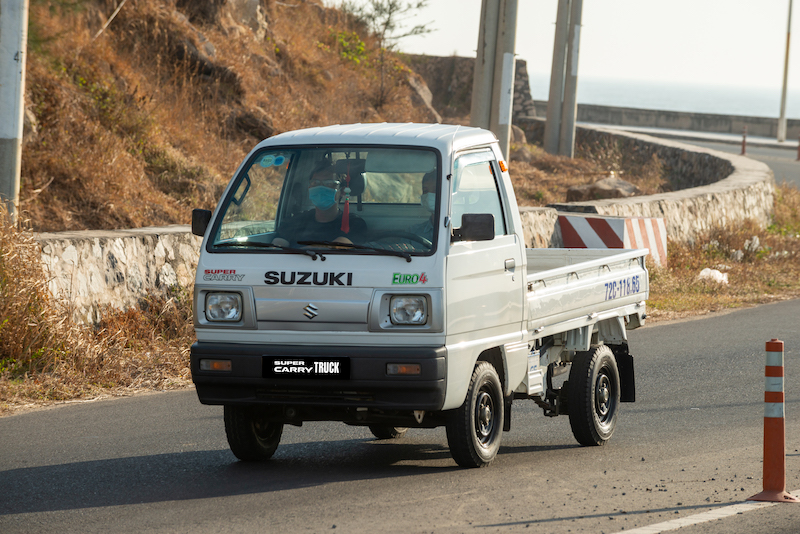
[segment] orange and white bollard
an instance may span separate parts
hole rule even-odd
[[[784,377],[784,343],[776,339],[766,342],[765,392],[763,480],[763,491],[747,500],[777,502],[800,502],[798,498],[786,492],[785,457]]]

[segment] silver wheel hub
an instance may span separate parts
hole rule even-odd
[[[493,405],[491,397],[488,393],[484,391],[478,397],[476,404],[476,411],[475,415],[477,436],[481,442],[485,442],[490,438],[493,427]]]
[[[491,416],[491,412],[488,406],[483,406],[481,410],[480,419],[482,425],[486,425],[490,422]]]
[[[607,415],[610,407],[609,403],[611,395],[609,380],[607,376],[603,375],[598,378],[596,389],[596,405],[597,413],[601,416]]]

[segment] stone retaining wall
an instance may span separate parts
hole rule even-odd
[[[663,194],[602,201],[560,204],[545,208],[524,208],[520,209],[526,246],[533,248],[559,247],[563,244],[557,221],[557,210],[619,216],[664,217],[670,240],[693,241],[698,234],[716,224],[733,224],[751,218],[763,226],[769,224],[774,200],[774,181],[772,173],[766,165],[750,159],[641,135],[580,128],[577,136],[578,142],[619,143],[622,148],[657,155],[671,171],[671,178],[675,184],[697,185],[689,189]],[[152,292],[162,292],[175,283],[189,287],[193,282],[201,239],[191,234],[189,226],[177,225],[168,227],[115,231],[91,231],[38,234],[44,266],[50,277],[50,288],[53,294],[69,301],[75,320],[96,324],[104,307],[128,308]],[[535,138],[542,125],[538,120],[524,123],[530,140]]]
[[[774,203],[775,185],[772,172],[766,164],[744,157],[644,135],[593,128],[577,127],[576,144],[609,145],[614,144],[627,154],[638,153],[643,157],[657,156],[668,171],[670,182],[677,191],[655,195],[596,201],[555,204],[549,206],[557,211],[591,213],[610,216],[635,217],[664,217],[668,238],[678,241],[693,242],[696,237],[714,226],[735,224],[748,218],[763,227],[770,225]],[[541,140],[544,120],[528,119],[520,122],[529,140]]]
[[[548,207],[543,208],[539,207],[521,207],[520,212],[525,243],[526,248],[563,248],[563,241],[558,223],[558,213],[556,209]]]
[[[179,285],[188,287],[193,284],[201,240],[192,234],[188,225],[175,225],[161,228],[152,227],[129,230],[102,231],[96,230],[38,234],[37,239],[42,246],[42,264],[49,278],[49,287],[53,295],[64,300],[72,311],[73,319],[80,322],[97,323],[101,316],[102,309],[109,306],[119,309],[126,309],[136,304],[144,297],[155,292],[165,292],[170,286]]]

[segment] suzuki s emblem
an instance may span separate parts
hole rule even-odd
[[[315,318],[318,314],[318,309],[314,304],[310,303],[305,307],[304,308],[304,315],[310,320]]]

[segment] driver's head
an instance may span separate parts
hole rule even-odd
[[[422,193],[434,193],[436,185],[436,172],[432,171],[425,174],[423,177],[421,185],[422,187]]]
[[[432,214],[435,210],[436,202],[436,172],[432,171],[424,175],[421,183],[422,189],[422,193],[420,197],[420,203],[423,208]]]
[[[337,179],[332,167],[326,163],[317,167],[312,171],[308,186],[309,198],[316,208],[321,209],[327,209],[333,206],[338,201],[340,190],[340,181]]]

